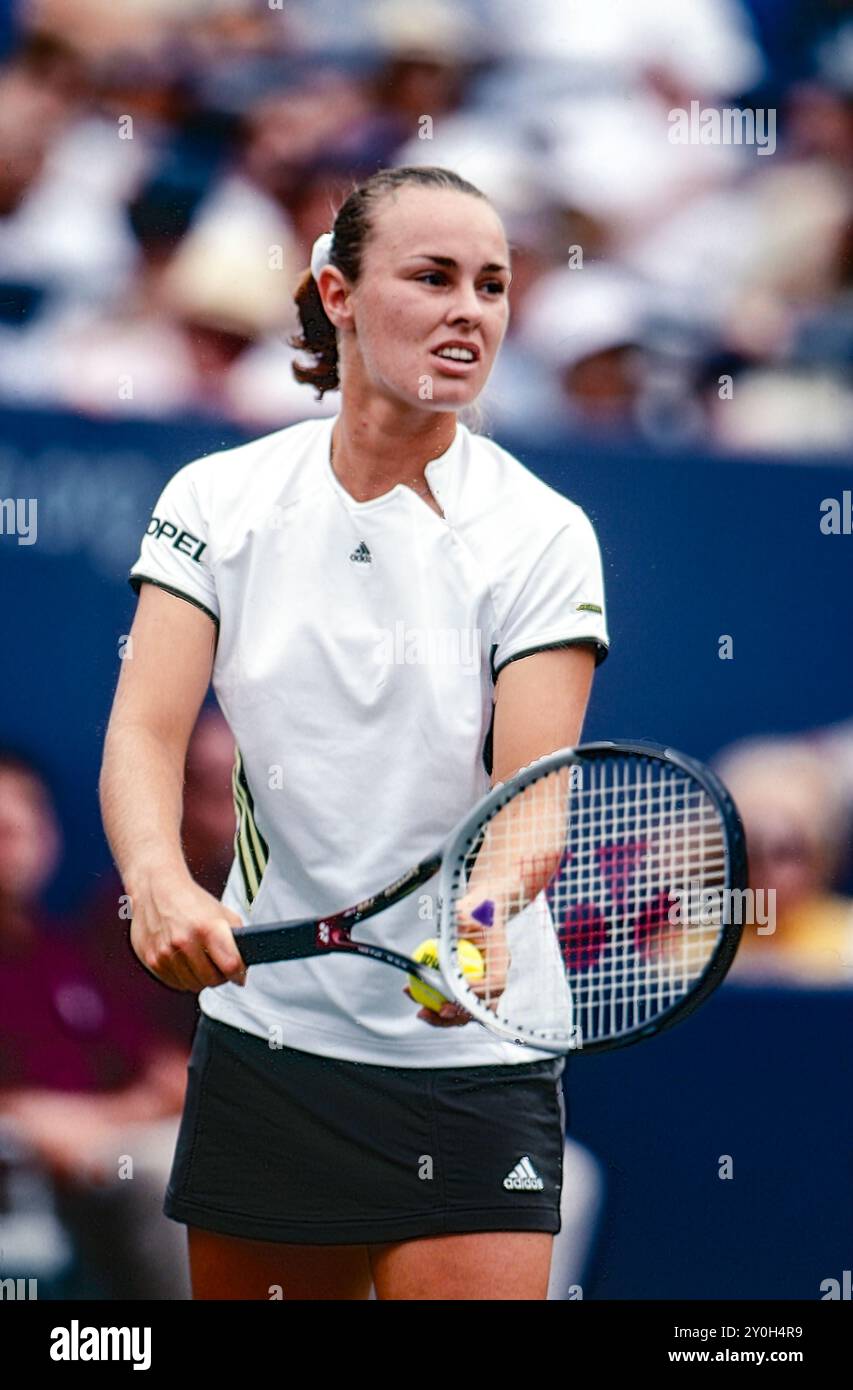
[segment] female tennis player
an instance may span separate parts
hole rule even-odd
[[[456,418],[483,390],[507,327],[510,255],[500,217],[480,190],[443,168],[396,168],[373,175],[347,197],[296,290],[304,350],[315,362],[294,369],[300,382],[341,393],[340,411],[186,464],[163,489],[130,577],[140,597],[107,734],[101,788],[105,827],[133,907],[132,944],[142,963],[169,987],[200,992],[201,1011],[165,1212],[187,1226],[195,1298],[360,1299],[447,1299],[545,1299],[563,1175],[562,1060],[497,1038],[450,1003],[438,1013],[417,1006],[393,972],[351,957],[242,967],[234,927],[332,912],[373,893],[433,849],[489,787],[543,754],[578,742],[595,668],[608,649],[599,549],[588,517],[503,449]],[[182,775],[187,742],[211,679],[235,739],[236,855],[221,903],[194,883],[180,849]],[[362,928],[362,935],[410,954],[431,931],[433,904],[428,895],[408,899]]]

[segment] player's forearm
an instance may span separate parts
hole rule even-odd
[[[568,799],[570,784],[568,769],[564,768],[530,786],[493,817],[468,880],[468,891],[475,892],[479,887],[500,884],[513,912],[519,912],[550,884],[559,869],[565,845],[565,830],[569,807]]]
[[[139,725],[110,726],[106,740],[100,782],[100,799],[104,828],[125,889],[132,896],[144,894],[155,879],[188,874],[180,839],[183,796],[183,763],[174,750],[162,743],[153,732]]]

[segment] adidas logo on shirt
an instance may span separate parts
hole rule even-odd
[[[504,1179],[503,1184],[504,1188],[510,1190],[541,1191],[545,1189],[543,1181],[534,1168],[529,1157],[525,1155]]]
[[[351,561],[367,563],[372,562],[372,557],[370,552],[364,541],[361,541],[356,549],[351,553],[349,557]]]

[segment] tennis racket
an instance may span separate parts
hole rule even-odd
[[[246,926],[234,934],[246,966],[339,953],[355,954],[407,971],[456,1001],[474,1018],[499,1037],[553,1054],[597,1051],[628,1045],[658,1033],[693,1011],[724,978],[739,944],[747,864],[744,831],[732,799],[715,775],[699,762],[658,744],[599,742],[562,750],[541,758],[489,792],[457,826],[443,847],[371,898],[324,918]],[[408,896],[439,874],[437,925],[439,972],[385,946],[353,939],[352,929]],[[485,956],[485,977],[476,981],[463,972],[458,942],[472,939]]]

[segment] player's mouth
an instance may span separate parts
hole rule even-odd
[[[441,344],[438,348],[431,350],[431,355],[439,359],[442,364],[442,369],[455,376],[463,376],[469,373],[478,365],[480,357],[480,349],[472,343],[455,340]]]

